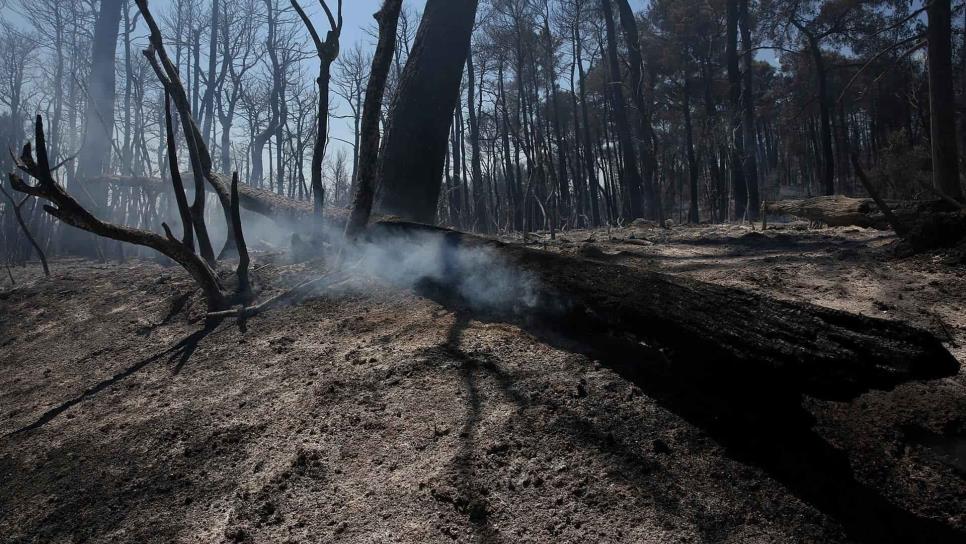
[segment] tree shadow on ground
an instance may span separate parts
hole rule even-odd
[[[177,362],[173,372],[178,374],[196,350],[201,341],[217,329],[218,323],[208,323],[204,328],[194,332],[181,340],[171,347],[159,353],[150,356],[135,363],[109,378],[90,387],[75,397],[63,402],[57,406],[46,411],[36,421],[10,433],[6,436],[18,435],[38,429],[46,425],[71,408],[95,396],[99,393],[123,381],[153,363],[167,357],[169,363]]]
[[[459,315],[458,324],[471,317],[477,321],[518,325],[541,341],[556,348],[592,356],[638,387],[662,406],[703,430],[725,448],[733,459],[758,467],[780,482],[795,495],[841,524],[849,537],[859,542],[878,543],[955,543],[964,542],[965,534],[937,521],[918,516],[892,503],[880,491],[867,486],[856,479],[845,453],[834,448],[812,430],[814,419],[802,406],[800,394],[757,374],[714,373],[705,368],[699,373],[689,370],[701,365],[675,364],[662,355],[631,340],[577,330],[551,330],[539,322],[519,318],[472,313],[466,304],[437,282],[423,282],[416,288],[419,294],[433,300]]]
[[[474,462],[477,446],[476,441],[477,427],[481,421],[482,403],[479,387],[479,376],[483,370],[476,359],[466,356],[460,347],[462,335],[470,322],[470,314],[459,313],[448,334],[446,344],[442,347],[447,355],[460,363],[459,369],[462,388],[466,392],[467,404],[465,418],[459,434],[460,448],[453,460],[453,469],[457,477],[454,483],[456,490],[455,496],[436,496],[437,500],[451,502],[457,511],[467,516],[473,525],[480,543],[487,544],[503,542],[498,531],[494,528],[490,519],[491,513],[485,496],[487,492],[477,473]]]

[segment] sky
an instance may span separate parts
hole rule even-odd
[[[359,42],[369,48],[374,46],[375,37],[366,31],[373,29],[375,24],[372,16],[381,6],[383,0],[343,0],[343,14],[344,22],[341,43],[344,52]],[[351,119],[345,119],[351,114],[342,100],[333,94],[330,98],[332,101],[334,118],[330,119],[330,143],[327,158],[334,157],[338,149],[345,149],[346,153],[351,156],[351,148],[342,142],[353,140],[353,127]],[[318,0],[299,0],[321,33],[328,29],[328,23]],[[8,0],[0,0],[0,13],[5,19],[15,21],[24,21],[9,5],[15,3]],[[174,0],[151,0],[149,4],[156,15],[167,12],[174,5]],[[427,0],[404,0],[403,7],[421,13]],[[636,10],[642,10],[647,0],[631,0],[632,7]],[[331,9],[335,10],[338,0],[327,0]],[[307,67],[311,74],[316,69]],[[202,0],[203,5],[209,2]]]

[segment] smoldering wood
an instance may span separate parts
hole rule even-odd
[[[445,247],[442,259],[456,261],[457,251],[481,249],[533,279],[537,305],[524,311],[495,310],[480,316],[512,321],[612,351],[624,345],[630,355],[645,347],[649,360],[627,360],[631,371],[650,365],[669,365],[675,373],[697,379],[724,376],[746,380],[763,388],[778,387],[826,399],[847,399],[872,389],[889,389],[905,382],[954,376],[960,365],[933,335],[903,323],[862,316],[803,303],[776,300],[745,291],[659,273],[642,271],[611,263],[541,251],[423,225],[398,222],[378,222],[368,229],[370,243],[397,243],[407,237],[424,243],[436,236]],[[448,303],[460,304],[457,287],[462,278],[455,274],[437,278],[425,278],[423,291]]]

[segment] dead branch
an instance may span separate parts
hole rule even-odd
[[[233,298],[225,293],[215,273],[205,260],[190,250],[180,241],[173,237],[168,226],[163,224],[167,237],[148,231],[114,224],[100,220],[82,206],[61,187],[53,177],[48,157],[42,117],[38,115],[35,124],[36,158],[29,142],[25,145],[22,156],[16,159],[17,168],[38,181],[37,185],[31,185],[15,174],[10,174],[10,181],[16,191],[48,201],[50,205],[43,206],[45,211],[69,225],[105,238],[151,248],[165,255],[181,265],[188,272],[203,291],[209,309],[215,311],[229,307]]]
[[[328,273],[320,277],[305,281],[286,291],[256,305],[229,310],[209,312],[206,317],[212,319],[238,318],[243,319],[253,317],[268,310],[275,309],[295,304],[324,289],[328,289],[347,283],[351,278],[344,274],[333,276]]]
[[[192,212],[194,216],[203,214],[204,202],[204,180],[207,180],[214,190],[225,213],[226,224],[231,224],[230,211],[230,189],[228,184],[214,175],[210,153],[192,114],[189,100],[177,68],[167,54],[159,27],[149,9],[147,0],[136,0],[137,5],[150,31],[149,38],[150,45],[143,52],[166,91],[174,101],[180,117],[188,149],[195,182],[195,201]],[[229,229],[225,246],[220,254],[227,255],[235,250],[234,233]],[[208,248],[201,246],[202,255],[212,264],[215,260],[214,254],[208,255]]]
[[[190,250],[194,252],[194,231],[199,230],[199,244],[206,246],[210,250],[211,246],[202,216],[193,215],[188,205],[180,172],[177,159],[177,149],[174,134],[170,103],[170,94],[165,90],[165,113],[166,139],[168,154],[170,175],[176,201],[182,221],[183,233],[182,243]]]
[[[239,261],[236,272],[238,280],[238,286],[237,291],[241,300],[247,303],[251,299],[252,290],[249,276],[250,258],[247,247],[242,226],[239,206],[238,183],[238,175],[236,171],[233,175],[231,190],[231,217],[232,221],[230,226],[233,230],[236,243],[236,247],[239,255]]]

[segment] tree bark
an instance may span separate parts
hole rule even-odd
[[[92,62],[87,84],[86,130],[76,174],[81,184],[85,179],[109,173],[111,164],[116,91],[115,59],[121,19],[122,0],[103,0],[100,5],[92,43]],[[65,232],[65,246],[81,255],[93,256],[96,252],[94,239],[77,231]],[[81,200],[87,207],[102,213],[107,205],[107,193],[100,191],[96,186],[81,192]]]
[[[951,27],[951,0],[931,0],[927,6],[928,22],[926,34],[928,41],[928,72],[929,88],[931,149],[934,187],[938,190],[959,202],[964,202],[964,195],[959,178],[959,164],[956,132],[956,109],[952,62]]]
[[[381,212],[424,223],[435,223],[450,124],[458,101],[463,69],[468,52],[479,0],[428,0],[416,39],[402,75],[385,137],[379,175],[380,185],[377,189],[377,207]]]
[[[628,123],[627,111],[624,99],[623,84],[620,65],[617,52],[617,40],[614,19],[610,0],[601,0],[601,7],[604,15],[607,43],[607,58],[609,73],[610,98],[615,115],[615,123],[623,161],[622,183],[626,193],[625,201],[627,205],[625,212],[626,217],[632,220],[637,218],[644,217],[642,187],[643,182],[637,163],[635,148]]]
[[[730,162],[732,178],[732,188],[734,203],[734,215],[736,220],[744,220],[746,215],[748,195],[747,186],[742,166],[742,158],[744,154],[744,146],[741,129],[742,121],[741,94],[741,79],[737,49],[738,44],[739,0],[728,0],[726,6],[727,30],[726,61],[727,67],[731,108],[731,133],[729,137],[730,144]]]
[[[338,20],[333,16],[330,9],[324,0],[321,3],[329,20],[330,28],[323,42],[311,21],[296,0],[290,1],[310,33],[315,45],[320,65],[317,81],[319,92],[316,133],[313,148],[311,167],[311,182],[316,223],[316,228],[320,230],[325,198],[325,189],[322,177],[323,164],[328,135],[329,93],[331,78],[331,67],[340,54],[340,39],[342,27],[342,0],[338,5]]]
[[[649,367],[665,367],[679,376],[694,380],[723,378],[749,380],[766,390],[776,388],[826,399],[850,399],[870,389],[889,389],[911,380],[954,376],[960,365],[934,336],[906,324],[861,316],[807,304],[772,299],[741,290],[658,273],[635,270],[623,266],[498,243],[470,235],[407,223],[379,223],[370,231],[370,240],[384,247],[409,248],[411,243],[438,248],[443,273],[418,280],[416,289],[450,307],[474,309],[487,318],[518,323],[540,335],[550,331],[603,351],[619,351],[628,361],[626,371],[639,376]],[[505,296],[514,302],[498,305],[489,300],[483,309],[461,296],[468,278],[488,273],[479,266],[491,266],[513,279]],[[487,255],[489,260],[465,259],[465,254]]]
[[[644,63],[637,24],[634,14],[627,0],[616,0],[619,10],[621,23],[629,53],[629,80],[631,97],[638,111],[637,135],[641,157],[643,186],[647,200],[645,204],[649,218],[664,223],[664,212],[659,191],[655,189],[656,159],[656,138],[652,124],[652,107],[648,102],[644,79]]]
[[[396,50],[398,21],[402,6],[402,0],[385,0],[381,9],[375,16],[379,29],[379,37],[367,85],[363,109],[359,169],[353,204],[346,226],[346,236],[352,238],[358,235],[366,226],[370,217],[374,200],[376,175],[378,170],[380,139],[379,124],[387,80]]]
[[[748,5],[749,0],[740,0],[739,9],[739,17],[743,62],[742,112],[741,135],[743,142],[742,168],[748,195],[748,219],[753,222],[758,220],[760,209],[759,181],[758,177],[756,125],[754,110],[755,106],[754,83],[754,56],[751,36],[750,19]]]

